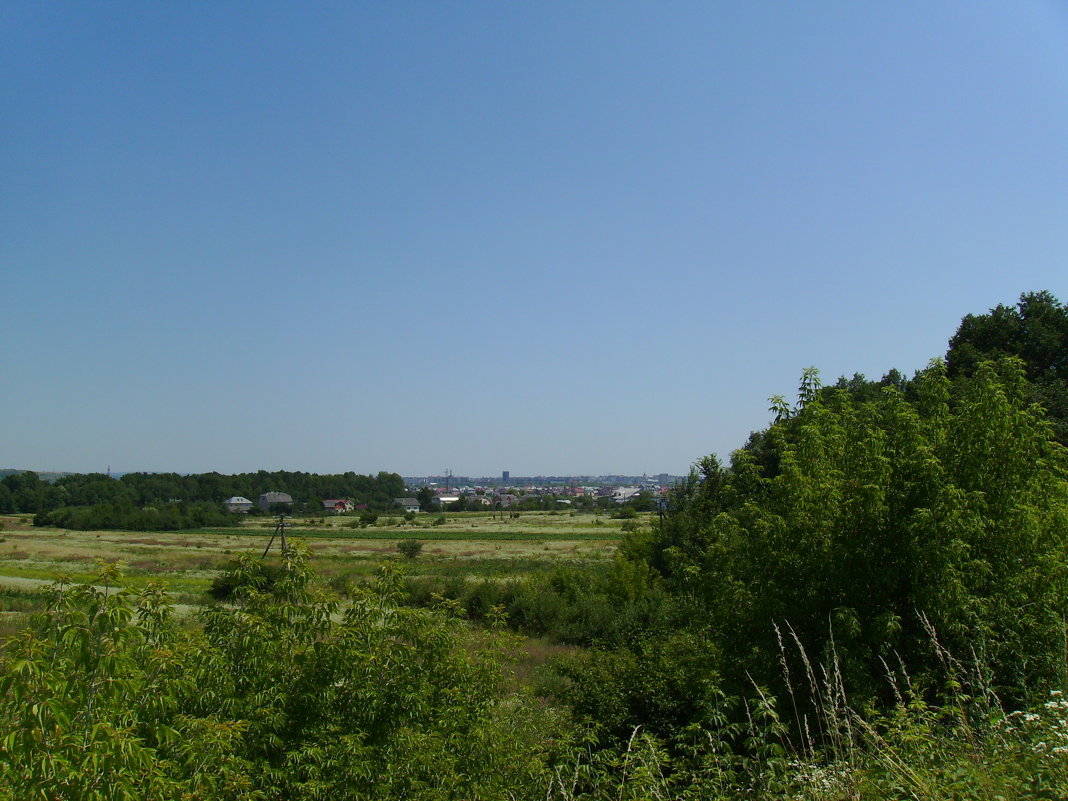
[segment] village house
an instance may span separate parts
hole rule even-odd
[[[355,506],[353,501],[349,499],[324,499],[322,502],[322,507],[324,511],[333,511],[336,513],[354,512]]]
[[[223,502],[228,510],[233,513],[246,513],[254,506],[253,502],[246,498],[241,496],[234,496]]]
[[[393,498],[392,505],[401,507],[407,513],[418,513],[420,510],[420,505],[418,499],[408,497],[410,498]]]
[[[281,492],[270,491],[260,495],[256,504],[264,511],[268,511],[273,504],[287,504],[292,506],[293,500],[289,494]]]

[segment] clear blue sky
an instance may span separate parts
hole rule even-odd
[[[816,365],[827,381],[851,373],[911,372],[941,354],[961,317],[1043,288],[1068,301],[1068,5],[1048,0],[780,3],[483,2],[99,3],[8,0],[0,6],[0,466],[45,470],[289,470],[480,474],[682,473],[705,453],[727,454],[768,421],[768,396],[794,394],[802,368]]]

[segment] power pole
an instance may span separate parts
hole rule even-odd
[[[284,556],[288,548],[285,531],[286,526],[284,514],[280,514],[278,523],[261,558],[265,558],[271,547],[276,537],[280,535],[281,549]]]

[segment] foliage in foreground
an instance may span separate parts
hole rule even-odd
[[[638,729],[623,747],[590,752],[586,758],[558,768],[546,798],[591,801],[625,800],[704,801],[735,799],[795,799],[799,801],[883,801],[890,799],[936,801],[1005,801],[1009,799],[1068,799],[1068,701],[1057,690],[1034,709],[972,721],[973,713],[990,710],[962,695],[943,706],[929,706],[916,697],[905,700],[886,715],[865,718],[844,707],[823,723],[840,727],[836,743],[818,753],[794,749],[774,708],[759,700],[749,706],[749,717],[739,723],[715,729],[692,726],[668,743]],[[731,747],[742,740],[746,748]]]
[[[590,732],[503,686],[503,653],[512,646],[497,630],[473,639],[469,630],[445,614],[399,607],[395,570],[387,570],[377,591],[357,596],[345,611],[308,592],[305,552],[290,550],[269,592],[263,592],[255,560],[245,560],[235,606],[209,610],[201,632],[179,632],[160,586],[136,592],[122,587],[116,567],[106,566],[97,586],[56,584],[49,609],[0,649],[0,796],[21,799],[208,799],[544,799],[551,801],[706,799],[1068,798],[1068,703],[1058,691],[1030,711],[1004,714],[989,686],[972,683],[986,671],[965,669],[934,640],[949,689],[941,706],[929,705],[904,682],[893,684],[900,700],[886,714],[860,714],[848,706],[838,662],[808,667],[814,712],[810,725],[824,736],[793,739],[782,705],[760,691],[733,698],[706,686],[707,719],[658,738],[640,726],[618,745],[599,747]]]
[[[399,607],[395,602],[396,577],[387,572],[378,590],[356,598],[345,610],[309,593],[305,552],[291,549],[271,593],[257,591],[255,577],[243,583],[238,606],[210,609],[200,632],[180,633],[170,622],[171,611],[160,588],[113,590],[119,576],[109,567],[96,587],[57,585],[50,608],[24,633],[4,645],[0,693],[0,787],[8,797],[27,799],[192,799],[501,798],[543,783],[545,749],[553,747],[553,736],[530,737],[537,714],[525,700],[502,692],[502,644],[493,639],[473,652],[461,626],[442,614]],[[255,559],[245,563],[254,574]]]

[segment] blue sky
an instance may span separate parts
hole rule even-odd
[[[961,317],[1043,288],[1068,301],[1068,7],[1059,2],[823,2],[46,3],[9,0],[0,7],[0,370],[0,466],[48,470],[290,470],[514,475],[683,472],[705,453],[727,454],[768,421],[768,396],[794,393],[802,368],[815,365],[825,377],[916,370],[943,352]]]

